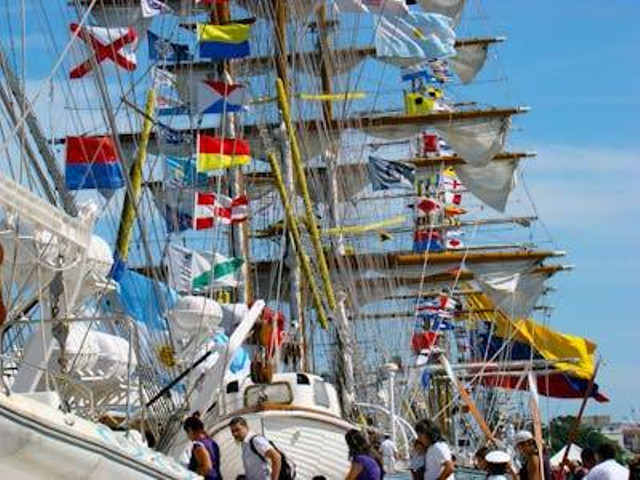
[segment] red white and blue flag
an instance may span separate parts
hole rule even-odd
[[[109,136],[86,136],[82,137],[66,137],[66,156],[65,179],[67,188],[71,190],[86,189],[115,189],[125,186],[125,181],[122,166],[117,154],[113,139]]]
[[[221,81],[206,80],[196,82],[193,86],[191,104],[191,113],[195,115],[204,113],[215,114],[233,113],[243,111],[247,109],[248,97],[248,93],[245,85],[231,84],[227,84]]]

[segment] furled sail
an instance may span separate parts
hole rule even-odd
[[[477,167],[469,165],[459,165],[455,167],[456,173],[460,179],[470,192],[483,202],[498,211],[504,212],[509,195],[516,185],[515,174],[518,164],[518,160],[511,161],[497,161],[491,162],[485,166]]]
[[[489,46],[489,42],[456,46],[456,55],[448,59],[448,63],[454,70],[463,84],[469,84],[483,67],[486,61]]]
[[[480,286],[493,302],[495,306],[512,318],[517,319],[526,317],[530,314],[538,300],[545,290],[545,282],[550,275],[547,273],[518,273],[505,275],[497,273],[497,274],[481,276],[477,279]]]
[[[499,118],[494,118],[458,120],[447,124],[435,124],[436,130],[459,155],[469,164],[475,166],[486,166],[495,155],[503,149],[510,127],[511,120],[507,117]]]
[[[424,11],[438,13],[453,18],[456,25],[460,22],[461,15],[465,5],[465,0],[418,0]]]

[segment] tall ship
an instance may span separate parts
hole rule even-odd
[[[469,0],[58,0],[4,5],[0,38],[0,315],[0,476],[6,478],[198,478],[186,468],[191,445],[181,428],[185,418],[197,411],[221,449],[223,478],[235,478],[243,472],[240,450],[228,429],[230,418],[243,415],[252,430],[271,439],[295,464],[298,478],[344,479],[350,463],[344,435],[352,427],[389,434],[407,458],[419,419],[437,421],[464,467],[481,444],[507,445],[515,430],[530,426],[541,441],[539,397],[608,400],[596,387],[596,343],[551,327],[551,278],[572,268],[538,221],[534,200],[516,185],[523,163],[533,161],[536,153],[510,146],[509,131],[526,106],[486,105],[470,86],[493,81],[486,73],[505,38],[476,30]]]

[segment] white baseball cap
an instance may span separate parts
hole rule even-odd
[[[514,445],[518,445],[524,442],[526,442],[533,439],[534,438],[531,432],[530,432],[526,430],[522,430],[518,432],[517,432],[514,437]]]
[[[485,460],[489,463],[498,464],[502,464],[507,463],[511,461],[511,457],[508,453],[503,451],[496,450],[490,452],[485,456]]]

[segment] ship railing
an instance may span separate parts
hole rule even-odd
[[[30,368],[40,370],[47,376],[49,381],[54,386],[53,390],[59,393],[63,391],[69,395],[74,389],[80,394],[81,398],[85,398],[88,403],[88,407],[83,407],[89,411],[89,417],[95,417],[95,402],[93,393],[90,388],[83,384],[81,380],[75,378],[68,374],[57,372],[52,372],[49,368],[39,365],[20,360],[21,363]],[[7,396],[11,395],[11,389],[8,383],[5,375],[2,375],[2,384],[4,392]],[[3,365],[6,362],[15,363],[16,357],[0,354],[0,361]],[[68,405],[62,410],[69,410]],[[64,405],[64,400],[61,395],[61,399]]]
[[[11,387],[8,382],[6,364],[10,362],[10,369],[15,369],[19,365],[43,371],[49,379],[55,379],[54,384],[55,390],[60,395],[62,400],[69,408],[74,407],[81,411],[87,411],[87,403],[85,399],[89,398],[89,411],[91,416],[95,416],[96,399],[92,390],[81,378],[76,378],[71,373],[54,372],[46,365],[27,364],[23,357],[26,342],[25,335],[19,335],[15,332],[27,329],[33,330],[38,326],[63,322],[68,324],[75,323],[105,323],[109,325],[122,336],[126,336],[129,343],[129,349],[127,359],[127,375],[123,382],[124,398],[127,427],[131,422],[131,414],[133,406],[131,400],[132,387],[134,383],[133,360],[135,354],[140,352],[140,337],[138,324],[131,318],[125,315],[86,317],[68,317],[55,320],[25,321],[21,319],[8,321],[0,326],[0,367],[2,386],[7,396],[12,394]],[[147,414],[141,382],[136,382],[138,393],[140,424],[144,425]],[[15,355],[6,355],[5,350],[5,335],[11,329],[14,336],[11,345]],[[103,410],[109,403],[103,398],[97,401]],[[68,371],[73,372],[77,356],[71,361]],[[136,355],[139,364],[136,368],[140,368],[140,355]]]

